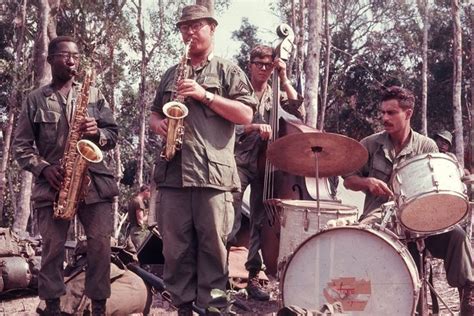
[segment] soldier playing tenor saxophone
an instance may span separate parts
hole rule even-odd
[[[70,130],[74,130],[77,101],[81,93],[79,86],[74,80],[81,57],[74,38],[61,36],[52,40],[49,45],[47,61],[51,65],[52,82],[33,91],[27,96],[20,115],[13,145],[14,156],[22,168],[32,172],[36,178],[31,198],[37,213],[40,233],[43,241],[41,267],[39,274],[39,297],[46,301],[46,315],[61,315],[59,299],[65,292],[62,268],[65,257],[64,245],[70,221],[53,218],[53,205],[64,180],[69,175],[61,167],[61,161],[64,157],[65,150],[72,138],[68,136]],[[112,198],[119,193],[111,170],[102,162],[89,165],[87,173],[92,182],[84,196],[75,202],[78,216],[84,227],[87,238],[87,266],[85,286],[85,293],[92,301],[92,315],[105,315],[106,300],[110,295],[110,236],[112,229]],[[109,150],[114,148],[117,140],[118,128],[110,108],[101,93],[95,87],[89,86],[88,100],[85,104],[88,115],[80,115],[77,121],[79,131],[77,139],[84,138],[92,142],[102,150]]]

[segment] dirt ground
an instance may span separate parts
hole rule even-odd
[[[240,308],[232,308],[239,315],[275,315],[279,309],[279,299],[280,294],[278,289],[279,283],[274,277],[269,276],[269,281],[267,285],[267,289],[271,296],[271,300],[267,302],[261,302],[253,300],[241,300],[241,302],[247,306],[248,310],[246,311]],[[457,315],[459,310],[459,299],[457,290],[448,286],[446,282],[443,264],[442,260],[433,260],[432,263],[434,275],[434,281],[435,289],[451,310]],[[39,302],[38,296],[29,296],[0,302],[0,316],[15,315],[21,316],[38,315],[35,310]],[[150,315],[177,315],[176,310],[158,294],[155,294],[153,304]],[[439,315],[449,315],[448,309],[439,301],[440,311]],[[429,305],[431,309],[431,303],[429,298]]]
[[[263,302],[242,298],[239,299],[240,305],[245,305],[246,309],[235,307],[231,308],[239,315],[275,315],[279,309],[280,305],[280,299],[279,282],[275,277],[268,275],[269,280],[266,288],[272,298],[267,302]],[[437,292],[455,315],[458,315],[459,309],[459,297],[457,289],[449,287],[446,281],[444,268],[442,260],[432,259],[431,263],[433,271],[434,287]],[[35,310],[39,302],[38,297],[30,295],[14,299],[0,301],[0,316],[7,315],[38,315]],[[152,297],[154,298],[151,310],[150,315],[177,315],[176,309],[171,306],[167,301],[162,299],[161,295],[157,293]],[[447,309],[439,299],[440,313],[437,315],[451,315]],[[431,311],[431,300],[428,296],[428,303]]]

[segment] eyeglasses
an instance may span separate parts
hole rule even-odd
[[[263,69],[264,66],[266,70],[273,68],[273,63],[267,63],[256,61],[252,61],[251,63],[255,65],[258,69]]]
[[[80,58],[80,54],[78,53],[73,53],[59,52],[61,53],[56,53],[49,56],[58,56],[62,58],[64,60],[69,60],[71,57],[74,61],[78,61]]]
[[[179,26],[179,29],[181,33],[186,33],[190,30],[191,30],[195,33],[197,32],[203,27],[208,24],[202,21],[200,21],[190,24],[184,24]]]

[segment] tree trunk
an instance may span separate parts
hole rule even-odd
[[[12,84],[13,88],[11,94],[8,99],[9,113],[6,127],[1,129],[4,131],[2,154],[3,152],[3,157],[0,166],[0,212],[3,212],[4,206],[4,196],[6,189],[6,174],[10,158],[10,152],[13,130],[15,119],[15,114],[20,106],[22,105],[18,103],[19,91],[18,92],[19,76],[20,63],[23,59],[25,31],[26,27],[26,9],[28,4],[28,0],[24,0],[21,10],[20,16],[21,20],[21,28],[18,32],[18,41],[16,47],[15,61],[13,68],[13,77]]]
[[[296,12],[296,0],[291,0],[291,27],[293,31],[296,35],[297,32],[296,27],[296,17],[297,19]],[[295,52],[292,52],[287,63],[287,75],[290,79],[291,78],[293,77],[293,73],[295,62],[296,56]],[[297,46],[297,39],[295,42],[296,48]]]
[[[139,105],[140,113],[139,146],[139,152],[137,174],[138,174],[137,183],[140,188],[143,184],[144,156],[145,133],[146,107],[145,101],[146,85],[147,53],[146,55],[146,36],[145,31],[143,27],[142,8],[142,2],[143,1],[139,0],[137,10],[137,26],[139,30],[140,45],[141,53],[140,80],[138,104]]]
[[[38,33],[35,40],[33,59],[35,78],[35,87],[40,87],[51,81],[51,70],[49,65],[46,60],[47,54],[47,47],[49,42],[48,33],[48,29],[50,30],[53,28],[49,25],[53,19],[52,13],[58,12],[56,10],[52,10],[48,0],[40,0],[38,3]],[[33,175],[27,171],[22,171],[22,179],[20,192],[17,204],[18,208],[15,217],[14,229],[21,231],[26,231],[26,225],[31,212],[31,203],[30,198],[31,196]],[[57,1],[50,1],[56,5]]]
[[[321,42],[320,36],[321,28],[322,6],[321,1],[317,0],[308,0],[308,45],[307,60],[312,61],[305,64],[305,105],[308,114],[306,121],[307,125],[316,128],[318,112],[318,101],[319,79],[320,50]]]
[[[109,43],[110,71],[111,76],[110,81],[110,98],[109,103],[112,110],[115,114],[116,105],[115,104],[115,66],[115,49],[116,41],[114,36],[112,33],[111,38]],[[113,151],[113,155],[115,163],[114,175],[117,180],[117,186],[120,187],[120,180],[122,177],[122,169],[120,151],[120,145],[117,143]],[[119,205],[118,198],[115,196],[112,206],[114,217],[114,226],[115,236],[117,233],[117,229],[119,225],[120,220],[119,219]]]
[[[462,69],[462,33],[460,17],[460,13],[459,0],[452,0],[452,14],[454,23],[453,38],[453,109],[453,113],[455,132],[455,153],[460,164],[464,167],[464,149],[463,126],[462,118],[461,95]]]
[[[213,15],[214,13],[214,0],[196,0],[196,4],[201,5],[207,7],[211,14]]]
[[[324,129],[325,113],[326,111],[328,96],[329,74],[330,70],[330,66],[331,44],[331,35],[329,25],[329,0],[325,0],[325,33],[326,41],[325,64],[325,70],[323,86],[322,100],[320,120],[318,126],[318,130],[319,128],[322,132]]]
[[[428,70],[428,41],[429,19],[429,2],[426,0],[418,0],[418,7],[420,14],[422,18],[423,28],[422,58],[422,71],[421,75],[422,81],[421,112],[422,125],[421,132],[424,136],[428,135],[427,118],[427,104],[428,82],[427,78]]]
[[[471,103],[471,117],[474,117],[474,39],[472,38],[474,33],[474,4],[471,2],[469,9],[471,26],[471,60],[470,58],[471,66],[471,77],[470,81]],[[471,119],[470,124],[471,124],[470,133],[470,155],[471,159],[470,164],[470,168],[471,174],[474,173],[474,126]]]
[[[31,202],[30,198],[31,194],[33,179],[33,173],[23,170],[21,173],[21,180],[20,193],[18,198],[17,209],[14,219],[13,228],[14,231],[26,231],[29,217],[31,212]]]
[[[305,0],[300,0],[299,9],[299,18],[297,42],[297,50],[296,65],[297,87],[299,93],[303,94],[304,88],[303,79],[304,49],[305,39],[304,41],[305,27],[304,11],[305,9]]]

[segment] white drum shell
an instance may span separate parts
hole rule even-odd
[[[443,232],[450,229],[467,215],[468,207],[467,190],[461,179],[463,173],[456,160],[445,154],[434,153],[430,154],[419,155],[407,160],[400,164],[395,166],[391,182],[396,199],[397,208],[397,216],[401,224],[410,231],[421,234]]]
[[[280,222],[281,223],[280,234],[279,254],[278,263],[284,263],[287,257],[292,254],[303,241],[312,236],[324,228],[329,221],[335,219],[352,223],[357,220],[358,212],[356,207],[335,202],[320,201],[320,212],[317,211],[317,202],[309,200],[282,200],[281,204],[282,208]]]
[[[338,301],[342,303],[345,315],[414,315],[420,286],[420,282],[415,264],[407,249],[394,236],[362,226],[346,226],[333,228],[321,231],[301,244],[289,261],[284,272],[281,284],[282,297],[284,306],[294,305],[311,310],[319,310],[324,304]]]

